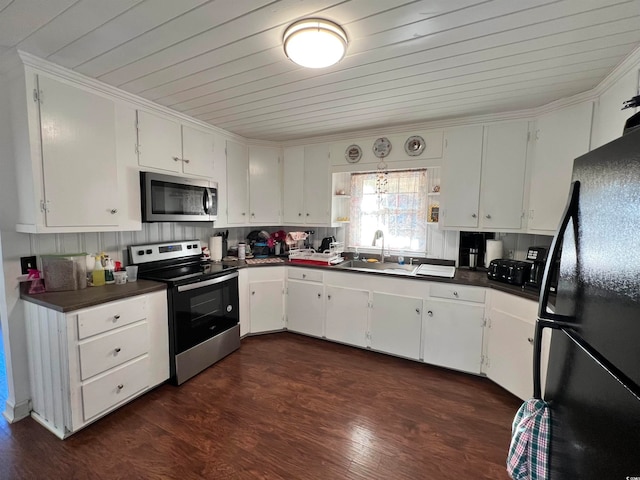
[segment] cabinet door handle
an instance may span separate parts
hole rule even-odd
[[[178,157],[174,157],[176,156],[172,157],[175,162],[181,161],[182,160]]]
[[[252,212],[251,215],[253,217],[255,217],[255,213]]]
[[[317,295],[319,300],[321,297],[321,293],[318,293]]]
[[[302,213],[298,213],[298,216],[302,216]]]
[[[120,319],[120,315],[114,315],[113,318],[114,318],[114,322]]]
[[[244,212],[242,212],[242,216],[246,216],[246,213]]]
[[[117,384],[117,390],[120,391],[124,388],[124,385],[123,384],[119,384],[118,386]]]
[[[477,214],[476,213],[472,213],[471,216],[472,218],[476,218],[477,216]]]
[[[489,214],[488,214],[484,217],[487,219],[491,219],[491,215]]]
[[[110,212],[111,214],[115,214],[119,211],[116,209],[111,209]]]
[[[458,297],[458,292],[456,291],[454,291],[453,294],[455,297]]]
[[[308,213],[306,213],[307,218],[309,216],[311,215]]]
[[[114,350],[116,354],[120,352],[121,350],[121,348],[119,347],[115,348]]]
[[[531,337],[528,337],[527,340],[529,343],[533,345],[534,341],[535,340]]]
[[[327,296],[328,300],[331,300],[331,295],[329,295]]]
[[[255,295],[255,291],[252,291],[251,294],[254,295]]]
[[[417,308],[415,310],[417,314],[420,314],[420,310],[421,309]]]
[[[302,274],[302,278],[305,279],[306,278],[306,274]]]
[[[191,163],[190,162],[190,160],[188,159],[182,159],[183,162],[187,164]]]
[[[433,313],[430,309],[427,313],[427,315],[431,317],[433,316]]]

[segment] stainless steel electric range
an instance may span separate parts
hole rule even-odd
[[[240,347],[238,275],[237,268],[202,260],[200,240],[185,241],[129,246],[130,262],[139,266],[138,278],[165,282],[168,286],[167,295],[168,302],[171,380],[176,386],[181,384]]]

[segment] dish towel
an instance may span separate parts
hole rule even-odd
[[[550,420],[549,407],[544,400],[532,398],[525,402],[517,412],[512,425],[512,437],[507,462],[507,472],[513,480],[548,480],[549,464],[548,466],[550,437]]]

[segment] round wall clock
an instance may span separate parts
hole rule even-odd
[[[345,159],[350,163],[355,163],[359,162],[362,157],[362,149],[357,145],[353,144],[348,146],[345,152]]]
[[[391,143],[388,138],[382,137],[375,140],[373,146],[373,152],[376,157],[381,158],[388,156],[390,152],[392,147]]]
[[[420,136],[411,136],[406,140],[404,147],[406,153],[410,156],[418,156],[422,154],[425,149],[426,145],[424,139]]]

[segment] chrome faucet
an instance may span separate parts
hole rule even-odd
[[[380,259],[381,263],[384,263],[384,234],[382,230],[376,230],[374,234],[373,243],[372,241],[372,246],[375,246],[378,239],[382,239],[382,246],[381,250]]]

